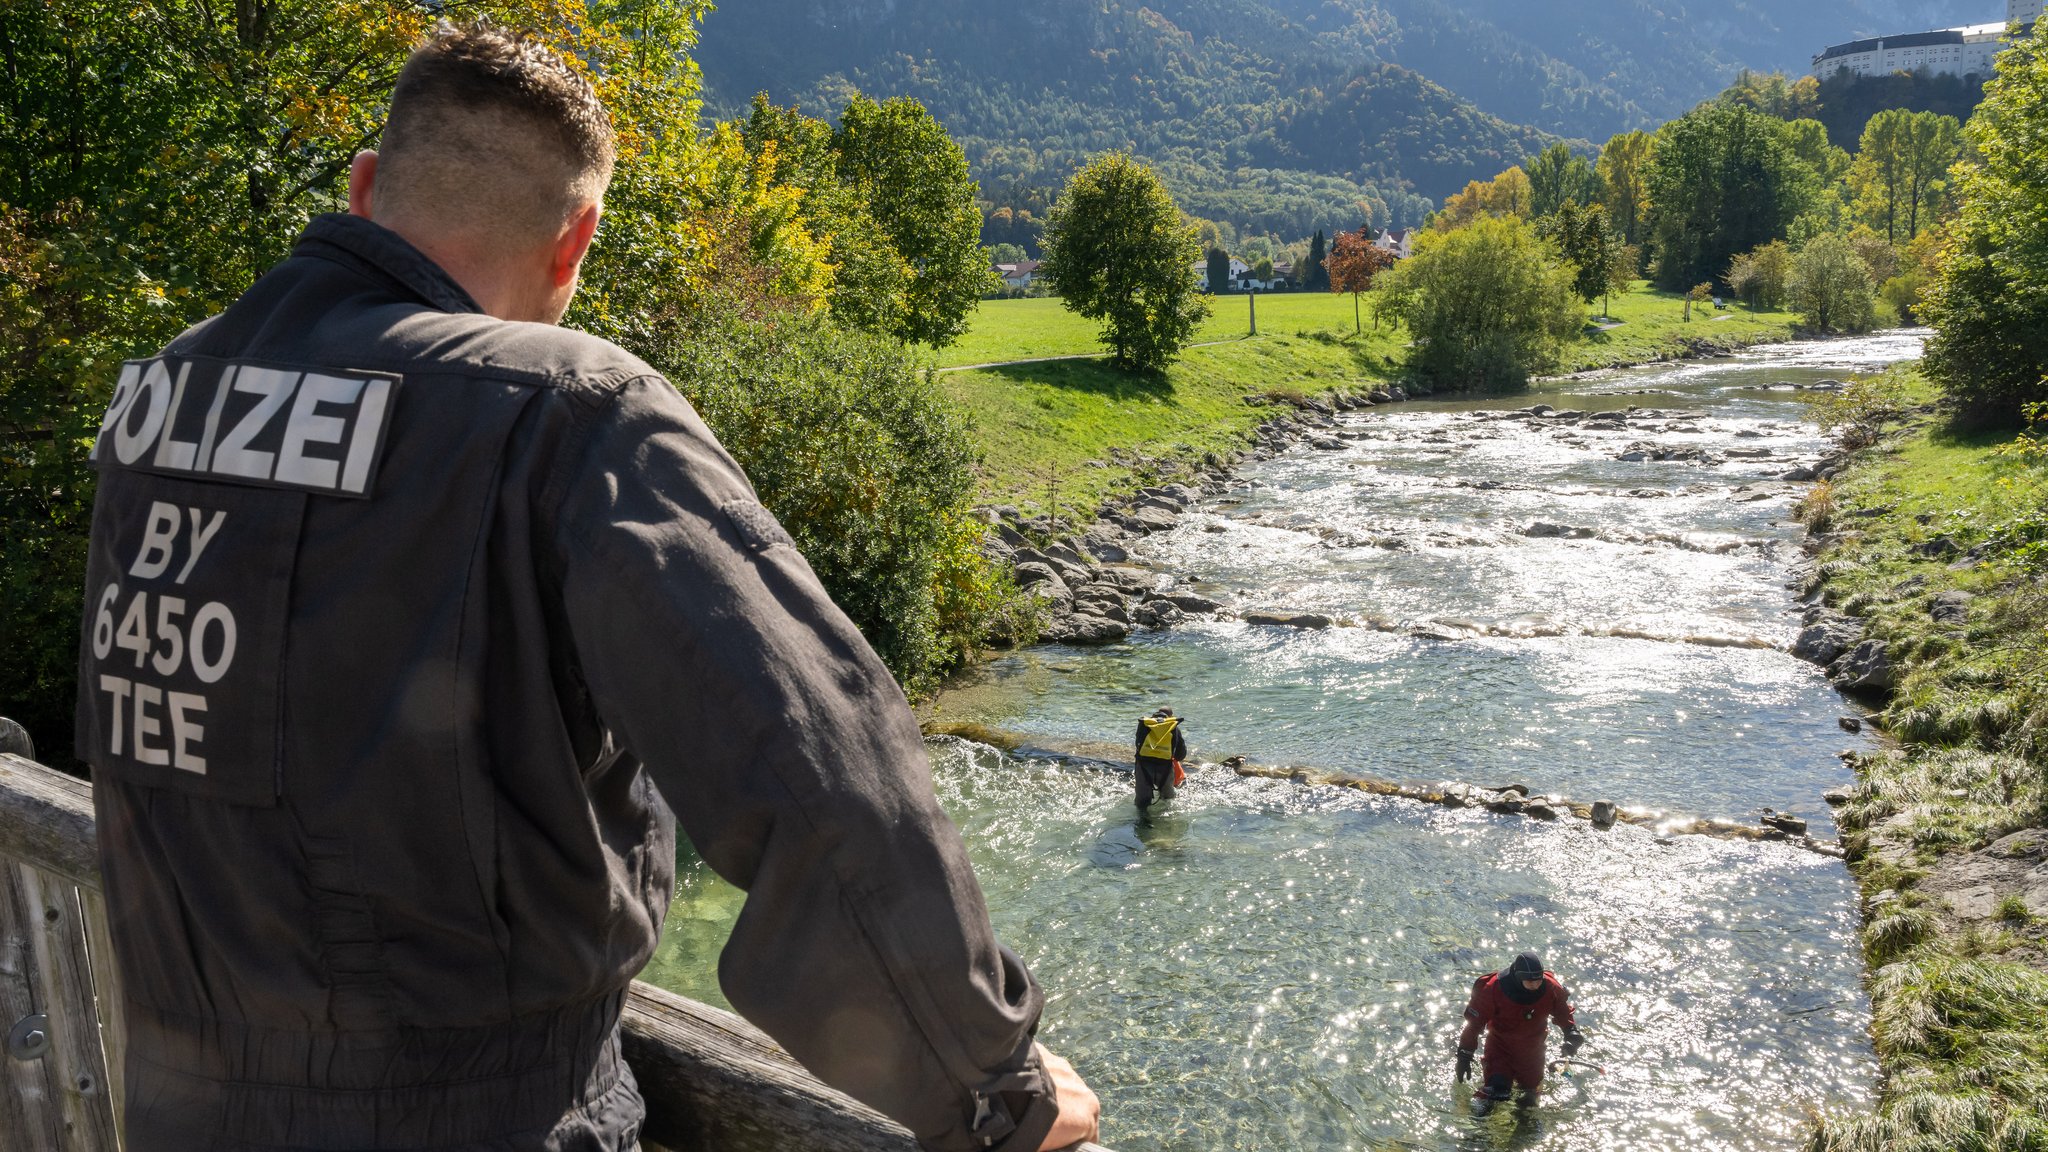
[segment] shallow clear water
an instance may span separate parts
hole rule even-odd
[[[1127,775],[1084,758],[1124,759],[1135,717],[1163,703],[1183,714],[1196,760],[1232,755],[1423,781],[1452,778],[1745,819],[1764,806],[1802,813],[1831,833],[1818,793],[1850,779],[1835,754],[1863,743],[1835,724],[1849,709],[1814,669],[1767,645],[1788,645],[1799,623],[1787,582],[1800,535],[1787,516],[1803,487],[1770,479],[1823,448],[1794,394],[1768,387],[1840,376],[1918,354],[1916,334],[1890,334],[1561,382],[1513,400],[1408,404],[1346,418],[1357,439],[1340,452],[1300,448],[1242,471],[1239,484],[1145,545],[1140,558],[1189,588],[1242,607],[1316,611],[1378,625],[1306,631],[1207,621],[1099,650],[1042,647],[1000,660],[938,702],[938,719],[986,723],[1070,755],[1008,756],[959,740],[932,742],[937,786],[973,851],[998,929],[1048,987],[1044,1041],[1073,1059],[1105,1100],[1104,1142],[1122,1152],[1174,1149],[1792,1149],[1811,1111],[1865,1102],[1874,1084],[1851,881],[1839,862],[1794,848],[1455,811],[1201,768],[1165,816],[1136,828]],[[1535,947],[1570,986],[1603,1073],[1561,1080],[1533,1112],[1476,1119],[1450,1081],[1450,1054],[1472,979]],[[716,1002],[714,964],[740,895],[688,862],[652,980]],[[1564,408],[1704,409],[1705,420],[1605,432],[1473,415],[1541,402]],[[1770,452],[1714,465],[1614,460],[1636,441]],[[1415,639],[1403,625],[1448,622],[1465,640]],[[1585,539],[1525,536],[1537,521],[1591,532]]]

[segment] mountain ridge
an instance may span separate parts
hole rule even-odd
[[[1800,68],[1826,43],[1869,32],[1974,19],[1979,1],[1950,8],[1922,0],[1819,0],[1780,12],[1765,0],[1252,0],[1035,0],[1000,6],[981,0],[744,0],[708,16],[699,53],[711,108],[733,115],[757,92],[820,115],[834,115],[854,89],[879,97],[907,95],[923,101],[961,143],[984,190],[1055,187],[1092,153],[1126,147],[1155,164],[1191,213],[1262,234],[1297,237],[1315,230],[1414,223],[1467,180],[1488,177],[1562,137],[1586,149],[1616,132],[1653,126],[1714,95],[1741,67]]]

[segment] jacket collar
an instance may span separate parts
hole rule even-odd
[[[383,278],[435,308],[452,313],[482,313],[482,309],[458,283],[429,258],[400,235],[365,218],[343,213],[316,216],[307,226],[294,250],[294,254],[327,259]]]

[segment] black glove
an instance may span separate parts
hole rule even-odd
[[[1455,1071],[1455,1081],[1461,1083],[1469,1079],[1475,1053],[1473,1049],[1461,1049],[1457,1051]]]
[[[1571,1058],[1577,1053],[1584,1043],[1586,1038],[1584,1032],[1575,1028],[1566,1032],[1562,1047],[1562,1055],[1566,1058]]]

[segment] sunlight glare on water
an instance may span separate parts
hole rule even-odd
[[[1153,827],[1135,826],[1128,773],[942,738],[931,742],[940,798],[967,838],[999,932],[1029,962],[1048,992],[1042,1040],[1074,1061],[1105,1101],[1104,1143],[1123,1152],[1193,1149],[1539,1149],[1713,1152],[1796,1148],[1811,1112],[1866,1103],[1874,1086],[1853,884],[1840,862],[1790,846],[1541,822],[1236,775],[1212,764],[1227,755],[1421,781],[1451,778],[1747,820],[1764,806],[1797,812],[1833,834],[1818,793],[1850,779],[1836,752],[1868,744],[1835,725],[1851,709],[1815,670],[1784,654],[1800,623],[1790,581],[1801,534],[1788,516],[1803,487],[1777,477],[1824,450],[1792,387],[1917,355],[1918,333],[1892,333],[1559,382],[1511,400],[1407,404],[1346,418],[1344,451],[1297,450],[1243,469],[1235,486],[1146,543],[1138,559],[1231,606],[1324,612],[1368,624],[1309,632],[1208,620],[1101,649],[1040,648],[1001,658],[941,699],[936,714],[1125,764],[1136,716],[1171,703],[1203,768]],[[1537,1109],[1477,1119],[1450,1080],[1452,1050],[1472,980],[1532,948],[1570,985],[1600,1073],[1555,1077]],[[741,896],[687,861],[653,980],[715,1002],[715,960]],[[1620,429],[1475,416],[1541,402],[1560,408],[1703,410],[1697,419],[1632,416]],[[1714,460],[1619,461],[1636,443],[1701,446]],[[1425,623],[1451,628],[1449,641],[1409,635]]]

